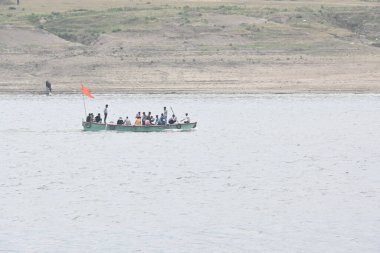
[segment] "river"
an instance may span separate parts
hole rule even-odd
[[[84,113],[82,96],[72,95],[41,96],[33,95],[0,95],[0,106],[2,113],[0,128],[0,252],[212,252],[317,252],[380,252],[380,96],[373,95],[102,95],[86,101],[87,112],[101,113],[105,104],[109,104],[109,120],[135,115],[139,111],[160,113],[163,106],[172,107],[180,119],[187,111],[192,119],[199,122],[196,130],[185,132],[138,133],[120,132],[83,132],[81,126]]]

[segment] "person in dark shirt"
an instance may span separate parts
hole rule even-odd
[[[49,95],[47,96],[51,95],[52,89],[51,84],[47,79],[46,84],[46,95]]]
[[[175,115],[173,114],[171,118],[169,120],[169,124],[175,124],[177,121],[177,119]]]
[[[86,119],[86,122],[91,122],[92,120],[91,113],[89,113]]]
[[[95,118],[95,122],[97,123],[101,123],[102,121],[100,114],[99,112],[98,114]]]
[[[123,119],[121,118],[123,117],[120,117],[117,122],[117,125],[123,125],[124,123]]]
[[[145,120],[146,122],[147,117],[145,113],[146,112],[143,112],[142,117],[142,125],[145,125]]]

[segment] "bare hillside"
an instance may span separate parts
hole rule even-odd
[[[55,92],[77,92],[81,83],[86,83],[99,93],[126,92],[204,92],[243,93],[266,92],[380,92],[380,1],[256,1],[252,3],[245,1],[158,1],[152,2],[112,0],[107,2],[98,0],[70,1],[24,0],[17,6],[14,1],[1,0],[0,5],[0,52],[2,56],[0,63],[0,92],[42,92],[45,79],[52,80]]]

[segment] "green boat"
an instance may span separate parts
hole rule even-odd
[[[189,123],[170,124],[164,125],[141,125],[143,126],[128,125],[106,124],[102,123],[88,122],[82,121],[82,124],[84,131],[93,131],[110,130],[114,131],[135,132],[157,132],[171,130],[179,130],[183,131],[190,130],[197,127],[197,122]]]

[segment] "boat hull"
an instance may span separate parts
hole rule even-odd
[[[89,122],[82,122],[82,124],[84,131],[98,131],[107,130],[112,131],[135,132],[157,132],[171,130],[182,130],[180,131],[190,130],[196,127],[197,123],[198,122],[189,123],[185,123],[169,125],[157,125],[141,126],[137,126],[131,125],[133,126],[120,125],[112,124],[108,124]]]

